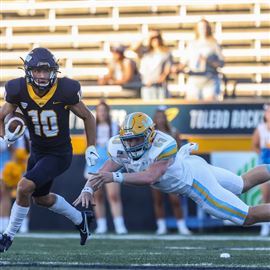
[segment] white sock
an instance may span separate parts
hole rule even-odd
[[[101,217],[103,218],[99,218],[95,221],[97,222],[97,227],[95,231],[95,233],[100,234],[105,234],[107,231],[107,225],[106,218]]]
[[[0,233],[5,232],[3,231],[7,228],[9,221],[9,217],[0,217]]]
[[[264,222],[263,224],[262,222],[260,233],[261,236],[268,236],[270,233],[270,223],[268,222]]]
[[[125,227],[124,220],[122,216],[117,216],[119,217],[116,217],[113,219],[114,225],[116,228],[121,227],[121,228]]]
[[[6,229],[4,233],[8,235],[12,240],[18,231],[24,219],[28,213],[30,207],[23,207],[18,205],[15,200],[11,210],[11,214],[8,226]]]
[[[177,227],[186,227],[185,220],[184,219],[181,219],[177,220]]]
[[[26,217],[25,218],[23,221],[21,226],[19,230],[20,233],[27,233],[29,230],[29,219],[30,218]]]
[[[270,222],[264,222],[262,223],[261,224],[261,228],[270,229]]]
[[[157,227],[156,234],[158,235],[162,235],[167,233],[166,220],[163,218],[159,218],[161,219],[157,219]]]
[[[81,224],[82,220],[82,216],[80,211],[79,211],[65,200],[62,196],[55,194],[56,196],[56,200],[55,204],[50,207],[49,210],[50,210],[58,214],[59,214],[63,215],[69,219],[76,225],[77,225]]]
[[[123,216],[120,216],[116,217],[113,219],[115,230],[117,234],[122,234],[127,233],[127,230],[125,226]]]
[[[191,233],[187,227],[184,219],[179,219],[178,221],[177,219],[177,224],[178,232],[181,234],[186,235],[190,235]]]
[[[119,217],[115,217],[113,220],[115,228],[116,227],[121,227],[125,226],[124,223],[123,217],[121,216],[117,216]]]
[[[157,219],[157,225],[158,229],[166,229],[166,223],[165,219]]]
[[[97,222],[97,227],[104,230],[107,230],[107,227],[106,218],[99,218],[95,221]]]

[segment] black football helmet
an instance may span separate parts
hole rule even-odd
[[[34,87],[40,90],[41,91],[46,91],[50,89],[54,84],[56,82],[57,74],[59,67],[55,57],[54,56],[48,49],[39,47],[32,50],[26,57],[24,61],[24,66],[26,78],[28,83],[29,83]],[[49,77],[48,82],[44,83],[45,82],[40,82],[34,78],[32,71],[35,69],[47,69],[50,73]]]

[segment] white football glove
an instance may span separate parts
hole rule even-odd
[[[23,120],[18,117],[12,117],[5,125],[5,133],[4,138],[3,138],[5,142],[6,142],[8,146],[12,144],[19,138],[22,136],[26,128],[25,124],[24,124]],[[22,124],[22,129],[21,126],[17,126],[17,127],[14,132],[11,132],[9,129],[9,127],[12,121],[14,121],[15,120],[20,121]]]
[[[179,153],[182,158],[185,157],[189,156],[190,155],[192,151],[197,150],[199,149],[199,145],[196,143],[188,143],[184,145],[180,148]]]
[[[96,150],[95,146],[92,145],[90,146],[86,149],[85,154],[86,161],[88,166],[92,166],[96,165],[97,160],[99,159],[99,156]]]

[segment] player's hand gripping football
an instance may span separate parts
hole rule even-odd
[[[96,165],[96,163],[99,158],[99,156],[96,150],[95,146],[92,145],[90,146],[86,149],[85,155],[86,161],[88,166],[92,166]]]
[[[9,127],[14,119],[15,118],[11,119],[5,125],[5,133],[4,138],[3,138],[5,142],[6,142],[8,146],[12,144],[19,138],[22,136],[26,128],[26,127],[23,122],[21,127],[19,124],[13,132],[11,132]],[[21,121],[18,117],[16,120]]]

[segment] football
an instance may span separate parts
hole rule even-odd
[[[20,127],[19,131],[18,133],[22,132],[23,129],[26,124],[25,118],[24,118],[23,114],[16,112],[14,112],[7,115],[4,120],[5,125],[7,125],[9,123],[8,129],[10,132],[14,132],[19,125]]]

